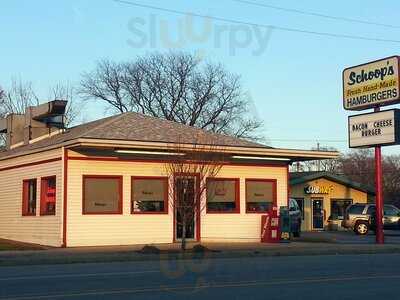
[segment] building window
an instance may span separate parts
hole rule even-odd
[[[83,176],[83,214],[122,214],[122,176],[87,176]]]
[[[25,216],[34,216],[36,215],[36,211],[37,189],[37,180],[35,179],[32,179],[28,180],[24,180],[23,183],[23,202],[22,215]]]
[[[40,213],[42,215],[55,215],[56,209],[56,177],[55,176],[51,177],[41,178],[41,192]]]
[[[134,214],[146,213],[150,214],[155,213],[168,213],[168,177],[133,177],[132,180],[131,193],[132,197],[131,202],[131,212]]]
[[[292,198],[295,200],[299,207],[301,212],[302,218],[303,221],[304,219],[304,198]]]
[[[207,213],[240,213],[239,188],[239,179],[232,179],[212,178],[208,178],[207,181]]]
[[[246,212],[250,213],[265,212],[271,210],[276,202],[276,180],[248,179],[246,181]]]
[[[346,209],[353,203],[353,200],[351,199],[331,199],[331,215],[329,219],[334,220],[343,220]]]

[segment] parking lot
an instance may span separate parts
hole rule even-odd
[[[375,244],[375,236],[373,232],[371,232],[364,236],[357,235],[352,231],[315,231],[313,232],[303,232],[301,238],[297,239],[294,239],[294,241],[315,242],[321,242],[347,244]],[[389,230],[385,230],[385,243],[394,244],[400,244],[400,231]]]

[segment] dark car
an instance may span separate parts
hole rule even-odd
[[[289,212],[291,228],[291,231],[294,237],[300,237],[301,233],[301,227],[302,213],[300,208],[295,199],[290,198],[289,201]]]
[[[366,235],[370,229],[374,230],[376,222],[376,209],[375,204],[359,204],[351,204],[346,210],[344,218],[342,222],[342,227],[346,228],[353,229],[356,234],[362,235]],[[384,205],[383,220],[384,229],[393,230],[400,230],[400,209],[399,209],[393,205]]]

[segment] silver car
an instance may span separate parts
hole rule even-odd
[[[351,229],[357,234],[362,235],[366,235],[370,229],[374,230],[376,222],[375,221],[376,211],[375,204],[363,204],[357,203],[349,206],[346,210],[344,218],[342,222],[342,227]],[[384,205],[383,220],[384,229],[396,230],[400,230],[400,209],[399,209],[393,205]]]

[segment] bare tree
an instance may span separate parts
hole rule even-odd
[[[170,190],[169,201],[169,206],[173,209],[176,220],[176,225],[179,227],[181,235],[181,251],[186,250],[186,242],[188,231],[195,235],[193,224],[196,219],[206,207],[205,194],[207,178],[215,178],[224,164],[224,155],[220,150],[218,153],[215,141],[211,144],[203,138],[199,136],[196,143],[193,144],[193,148],[189,150],[183,148],[180,143],[171,146],[172,151],[177,154],[173,159],[165,164],[165,169],[169,179]]]
[[[344,175],[350,178],[356,182],[362,183],[362,184],[373,187],[375,182],[374,167],[374,158],[372,150],[368,149],[358,149],[350,152],[346,155],[341,158],[340,163],[340,172]]]
[[[29,106],[36,105],[39,103],[38,99],[33,90],[31,82],[24,82],[20,80],[12,79],[10,88],[8,90],[4,90],[2,98],[0,100],[0,117],[4,117],[11,113],[21,114],[25,113],[25,108]],[[0,134],[0,145],[5,146],[6,138],[5,134]]]
[[[5,98],[5,92],[0,86],[0,118],[3,118],[5,115],[5,111],[4,113],[3,109]],[[0,152],[3,149],[6,142],[5,137],[5,135],[0,133]]]
[[[0,100],[0,116],[5,116],[10,113],[23,114],[25,113],[25,109],[30,106],[35,106],[40,104],[39,99],[32,86],[32,82],[24,82],[20,80],[19,81],[12,79],[10,88],[3,91],[3,96]],[[68,104],[66,112],[66,125],[70,125],[78,121],[78,119],[82,111],[82,103],[78,103],[76,99],[76,94],[74,89],[69,83],[60,83],[50,88],[48,99],[55,100],[67,100]]]
[[[39,104],[38,98],[34,92],[32,87],[32,83],[14,79],[11,81],[11,85],[9,89],[4,91],[4,96],[3,96],[0,108],[0,115],[6,115],[10,113],[14,113],[21,114],[25,113],[25,107],[31,106]]]
[[[292,171],[303,172],[317,171],[326,172],[336,173],[341,172],[341,158],[336,158],[338,159],[332,159],[313,161],[307,161],[302,163],[298,163],[292,166]],[[337,151],[337,149],[333,147],[327,147],[323,146],[323,147],[312,148],[312,150],[325,151]]]
[[[11,113],[24,114],[27,107],[31,106],[35,106],[39,104],[39,99],[32,86],[32,82],[24,82],[21,80],[12,79],[10,89],[2,90],[2,96],[0,99],[0,117],[4,117]],[[76,94],[74,89],[71,85],[59,83],[50,89],[49,94],[50,99],[64,100],[68,101],[66,112],[66,121],[65,125],[68,127],[79,122],[79,118],[82,113],[82,103],[76,100]],[[5,145],[5,135],[0,133],[0,145]]]
[[[65,117],[65,127],[69,127],[77,123],[83,123],[82,117],[83,105],[82,101],[77,101],[77,94],[74,88],[70,84],[66,83],[59,83],[50,88],[50,99],[65,100],[69,102],[66,108]]]
[[[5,94],[4,90],[0,87],[0,103],[2,103],[3,99],[3,98],[5,95]]]
[[[357,182],[372,188],[375,186],[375,164],[373,151],[370,149],[361,149],[353,151],[346,155],[341,160],[341,170],[342,174]],[[384,199],[385,203],[390,203],[400,205],[400,155],[389,155],[383,157],[382,165],[383,169],[383,183]]]
[[[120,112],[134,111],[219,133],[231,135],[243,138],[256,140],[261,138],[259,131],[262,127],[262,122],[254,117],[251,112],[249,98],[243,91],[240,77],[227,71],[222,65],[203,61],[192,54],[178,52],[180,53],[154,54],[142,57],[132,62],[117,63],[107,60],[100,61],[93,72],[83,74],[80,91],[86,100],[100,100],[108,107]]]
[[[400,207],[400,155],[392,155],[384,158],[383,169],[384,177],[383,181],[384,187],[384,194],[385,202],[391,203],[396,205],[396,206]]]

